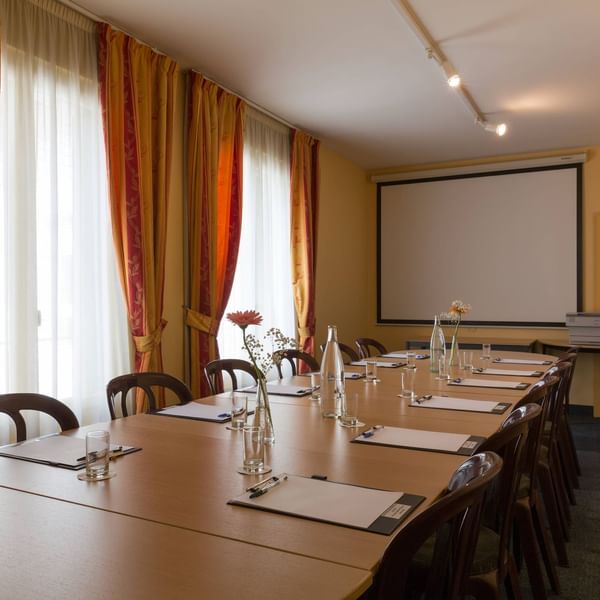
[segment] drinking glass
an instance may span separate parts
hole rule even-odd
[[[89,431],[86,435],[86,457],[85,472],[78,475],[79,479],[87,481],[98,481],[108,479],[116,474],[110,472],[110,436],[108,431],[102,430]]]
[[[416,368],[404,367],[401,371],[401,396],[405,398],[413,398],[415,394],[414,388],[415,384]]]
[[[481,365],[481,367],[485,369],[488,365],[491,360],[491,344],[487,343],[483,344],[482,343]]]
[[[310,374],[311,382],[311,399],[316,401],[320,401],[320,389],[321,379],[320,372],[314,372]]]
[[[256,474],[269,473],[272,469],[265,462],[264,456],[265,452],[264,437],[264,431],[262,427],[258,427],[251,425],[245,425],[243,428],[243,464],[238,470],[239,473],[252,475]]]
[[[465,350],[461,352],[461,356],[462,368],[464,371],[471,372],[473,371],[473,350]]]
[[[450,378],[448,363],[448,359],[445,355],[441,355],[438,362],[438,375],[435,379],[442,380],[449,380]]]
[[[242,394],[232,393],[231,396],[231,420],[230,425],[225,428],[237,431],[242,431],[246,422],[247,410],[247,396]]]
[[[360,422],[358,418],[358,393],[347,394],[345,398],[345,405],[339,420],[340,424],[345,427],[360,427],[364,426],[364,423]]]
[[[365,381],[368,383],[375,383],[378,381],[377,376],[377,361],[367,358],[365,362]]]
[[[416,361],[415,363],[416,357],[416,353],[411,351],[407,351],[406,354],[406,367],[411,368],[416,368]]]

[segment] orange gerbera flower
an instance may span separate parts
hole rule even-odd
[[[228,320],[237,325],[244,330],[248,325],[260,325],[263,319],[261,315],[257,311],[251,310],[244,311],[237,311],[229,313],[226,316]]]

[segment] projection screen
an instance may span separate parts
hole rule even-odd
[[[380,183],[377,187],[377,212],[378,246],[377,253],[378,323],[430,323],[434,315],[446,311],[452,301],[459,298],[473,307],[465,322],[476,325],[533,326],[564,326],[566,312],[581,310],[581,164],[565,165]]]

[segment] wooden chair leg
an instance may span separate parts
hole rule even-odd
[[[552,462],[549,466],[550,474],[555,491],[555,495],[563,529],[566,542],[569,540],[569,528],[571,521],[570,505],[567,494],[560,462],[556,452],[553,452]]]
[[[572,432],[567,414],[565,414],[565,422],[567,434],[567,444],[569,448],[576,470],[576,474],[580,477],[582,473],[581,468],[574,441]]]
[[[561,590],[559,578],[556,566],[557,559],[556,558],[552,541],[550,537],[546,526],[547,518],[544,512],[544,503],[537,498],[535,502],[531,507],[531,515],[543,561],[552,590],[559,595]]]
[[[551,476],[549,469],[546,464],[540,464],[538,471],[538,479],[552,537],[557,555],[559,565],[565,567],[569,567],[565,540],[565,536],[558,508]]]
[[[507,568],[508,567],[505,585],[506,585],[509,596],[515,600],[523,600],[522,591],[520,585],[519,576],[514,559],[511,554],[509,555]]]
[[[524,499],[517,502],[515,506],[515,520],[519,533],[519,539],[527,567],[527,571],[533,596],[535,600],[547,600],[547,595],[541,569],[539,555],[536,540],[536,533],[534,527],[528,499]]]

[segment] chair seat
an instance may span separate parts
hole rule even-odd
[[[492,530],[486,527],[482,527],[479,533],[475,554],[470,573],[471,577],[485,574],[495,570],[498,564],[499,535]],[[434,542],[434,537],[427,540],[414,556],[411,563],[411,568],[417,576],[417,580],[423,580],[423,577],[427,572],[432,561]]]

